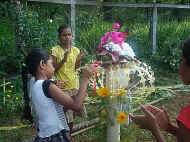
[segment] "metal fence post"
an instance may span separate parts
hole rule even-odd
[[[4,106],[6,101],[5,98],[6,86],[6,81],[4,77],[3,79],[3,104]]]
[[[154,0],[153,14],[152,21],[152,54],[155,54],[156,53],[157,43],[157,8],[155,4],[156,4],[156,0]]]
[[[70,15],[71,13],[71,20],[70,18],[71,22],[71,26],[73,35],[73,45],[75,45],[75,31],[76,27],[75,29],[76,25],[75,20],[76,20],[75,16],[76,10],[75,0],[70,0],[71,6],[70,4],[71,11]]]

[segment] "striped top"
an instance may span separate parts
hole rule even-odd
[[[30,86],[30,92],[32,103],[33,108],[35,113],[37,122],[37,126],[39,130],[38,132],[38,136],[42,138],[48,137],[60,132],[62,130],[69,130],[63,108],[63,106],[54,101],[48,91],[49,86],[51,83],[51,81],[49,80],[38,80],[31,84]]]

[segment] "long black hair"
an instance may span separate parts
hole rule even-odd
[[[41,48],[33,48],[29,53],[27,57],[26,58],[26,65],[30,74],[35,77],[36,75],[37,69],[41,61],[43,61],[45,64],[50,57],[49,53],[45,50]]]
[[[32,123],[33,122],[33,118],[31,112],[30,99],[28,91],[28,81],[30,80],[31,76],[33,76],[35,77],[37,70],[38,67],[40,63],[40,61],[44,61],[42,62],[46,63],[50,56],[48,52],[46,50],[39,48],[33,48],[28,54],[25,59],[25,65],[22,66],[22,76],[23,90],[24,96],[23,94],[24,103],[23,116],[21,117],[27,120]]]
[[[23,95],[24,105],[22,118],[27,120],[31,123],[33,122],[33,118],[31,114],[31,108],[29,104],[30,100],[28,93],[28,89],[27,89],[28,87],[27,86],[29,78],[29,73],[25,64],[24,66],[23,64],[22,69],[22,75],[21,73],[22,77],[22,82],[23,86],[22,84],[23,90]]]

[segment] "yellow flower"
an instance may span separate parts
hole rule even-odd
[[[110,95],[109,89],[105,87],[97,89],[97,91],[96,91],[98,95],[102,97],[106,97]]]
[[[127,92],[123,89],[119,89],[118,92],[118,96],[124,96],[126,93]]]
[[[117,116],[117,122],[121,124],[125,123],[127,121],[128,117],[126,113],[124,112],[119,112]]]

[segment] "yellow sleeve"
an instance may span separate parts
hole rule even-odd
[[[80,53],[80,49],[76,47],[72,47],[76,50],[75,51],[76,56],[78,56]]]
[[[51,55],[57,57],[58,56],[57,51],[58,48],[56,47],[52,47],[51,51]]]

